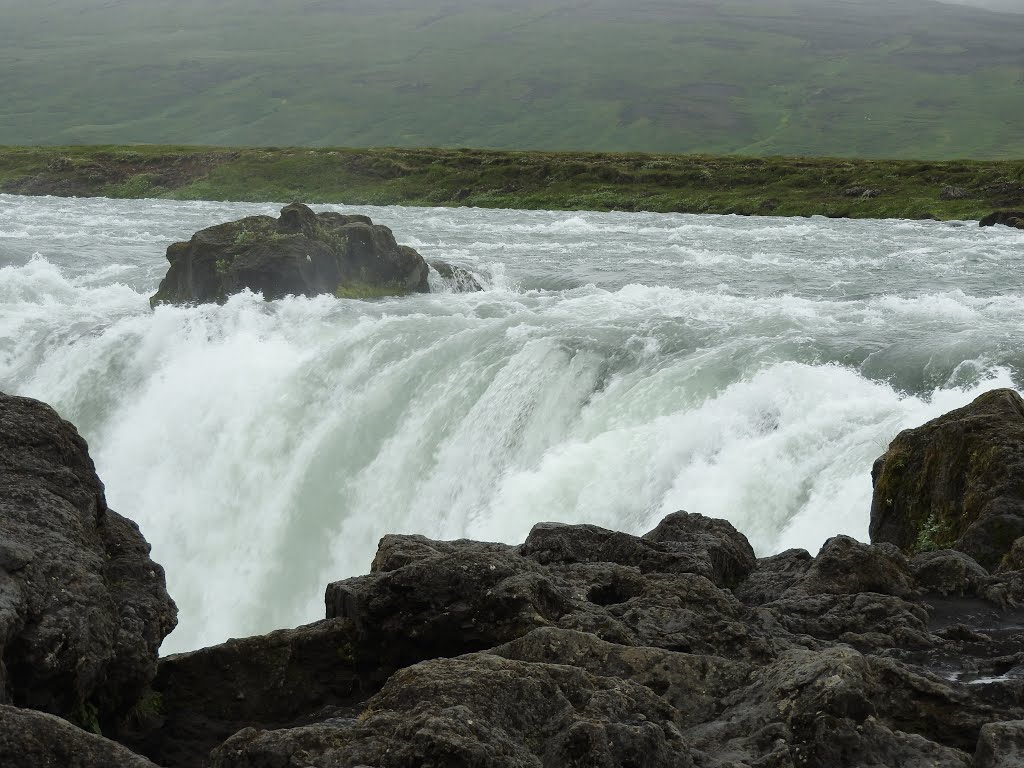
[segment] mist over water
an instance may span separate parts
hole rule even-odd
[[[180,625],[162,649],[169,653],[320,618],[325,584],[367,571],[380,535],[395,532],[518,542],[538,520],[586,522],[639,534],[676,508],[729,519],[748,536],[760,556],[794,546],[815,550],[835,532],[867,539],[871,464],[898,431],[968,402],[992,386],[1019,386],[1024,360],[1022,242],[1017,231],[957,223],[317,206],[366,213],[429,258],[447,259],[476,271],[488,290],[473,294],[442,293],[371,302],[295,298],[271,303],[245,293],[220,306],[148,308],[148,298],[166,269],[165,246],[207,225],[254,213],[276,213],[276,205],[0,197],[0,389],[48,401],[86,436],[113,508],[137,521],[167,572],[169,589],[181,609]]]

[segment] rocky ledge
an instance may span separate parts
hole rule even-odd
[[[988,226],[1001,225],[1022,229],[1024,229],[1024,211],[1002,210],[988,215],[979,220],[979,226],[984,227]]]
[[[896,439],[876,470],[876,505],[900,541],[866,544],[841,535],[828,540],[816,555],[797,549],[758,559],[744,536],[727,522],[678,511],[640,537],[588,525],[538,524],[519,546],[388,534],[381,541],[369,574],[329,584],[323,621],[161,659],[154,678],[144,673],[109,698],[104,691],[123,674],[92,674],[87,684],[50,676],[45,701],[75,699],[57,695],[61,684],[90,691],[88,701],[115,701],[96,724],[106,739],[41,712],[36,686],[30,695],[8,674],[3,688],[12,706],[0,706],[0,763],[24,766],[162,766],[166,768],[376,768],[694,766],[702,768],[905,767],[999,767],[1024,765],[1024,574],[1014,553],[1024,546],[1020,537],[996,558],[1004,528],[983,522],[1004,513],[1024,482],[1011,483],[1013,423],[1001,434],[997,423],[1014,419],[1021,401],[1005,389]],[[0,423],[10,479],[5,521],[21,543],[1,565],[4,584],[43,555],[33,537],[69,524],[102,537],[101,492],[79,438],[45,406],[24,399],[0,400]],[[159,568],[140,574],[130,558],[123,575],[142,594],[112,600],[145,638],[162,636],[168,616]],[[961,450],[947,429],[960,430],[968,458],[992,443],[984,471],[970,462],[942,464],[943,449]],[[46,665],[48,657],[10,655],[26,645],[9,639],[3,654],[8,670]],[[78,517],[42,511],[32,498],[65,495]],[[79,577],[50,567],[52,593],[77,592]],[[14,638],[33,622],[21,607],[0,615]],[[990,535],[985,566],[959,547]],[[129,643],[127,651],[111,645],[110,658],[145,656]],[[91,614],[62,615],[71,626],[90,626]],[[906,509],[910,534],[892,521]],[[958,513],[973,519],[942,529]],[[909,492],[927,486],[940,489],[930,496]]]
[[[279,217],[253,216],[203,229],[186,242],[172,243],[165,254],[170,266],[151,301],[151,305],[220,302],[244,290],[260,293],[269,301],[289,295],[313,296],[327,293],[343,298],[375,298],[430,291],[428,278],[430,267],[412,247],[398,245],[390,228],[374,224],[369,217],[332,212],[316,213],[302,203],[293,203],[283,208]],[[468,271],[441,261],[432,264],[452,290],[481,290],[479,285]]]

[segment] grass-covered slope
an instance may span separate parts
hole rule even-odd
[[[1024,156],[1024,54],[1024,17],[923,0],[452,0],[442,3],[401,0],[192,0],[183,3],[142,0],[0,0],[0,144],[188,143],[209,145],[418,146],[942,158],[1008,158]]]
[[[976,219],[998,208],[1024,208],[1024,161],[883,161],[811,158],[585,153],[557,153],[430,149],[232,149],[152,146],[126,147],[0,148],[0,193],[225,200],[330,202],[356,204],[458,205],[506,208],[624,210],[865,217]]]

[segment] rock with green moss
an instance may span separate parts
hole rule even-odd
[[[918,428],[902,431],[892,442],[885,454],[876,461],[872,474],[874,489],[870,527],[871,541],[896,543],[907,554],[950,548],[967,553],[988,570],[994,569],[1019,537],[1024,536],[1024,400],[1013,390],[1001,389],[986,392],[969,405],[939,417]]]
[[[173,243],[166,251],[170,266],[150,304],[178,304],[220,302],[246,289],[261,293],[268,301],[290,295],[313,296],[326,293],[348,298],[373,298],[428,291],[428,265],[414,249],[397,244],[390,228],[374,224],[367,216],[339,214],[335,212],[315,213],[300,202],[283,207],[280,217],[254,216],[200,230],[187,242]]]

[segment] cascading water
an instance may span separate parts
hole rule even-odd
[[[1018,386],[1024,358],[1024,297],[1018,283],[1024,249],[1018,231],[956,223],[347,207],[392,227],[399,241],[475,270],[488,290],[471,294],[442,293],[371,302],[297,298],[270,303],[244,293],[219,306],[149,308],[147,299],[165,270],[164,247],[209,224],[277,209],[273,205],[0,197],[0,389],[49,401],[87,437],[112,507],[138,522],[164,566],[182,617],[165,653],[319,618],[326,582],[365,572],[381,534],[396,532],[517,542],[540,520],[581,521],[637,533],[677,508],[729,519],[748,535],[760,555],[798,546],[813,550],[835,532],[866,538],[872,462],[896,433],[964,403],[993,386]]]

